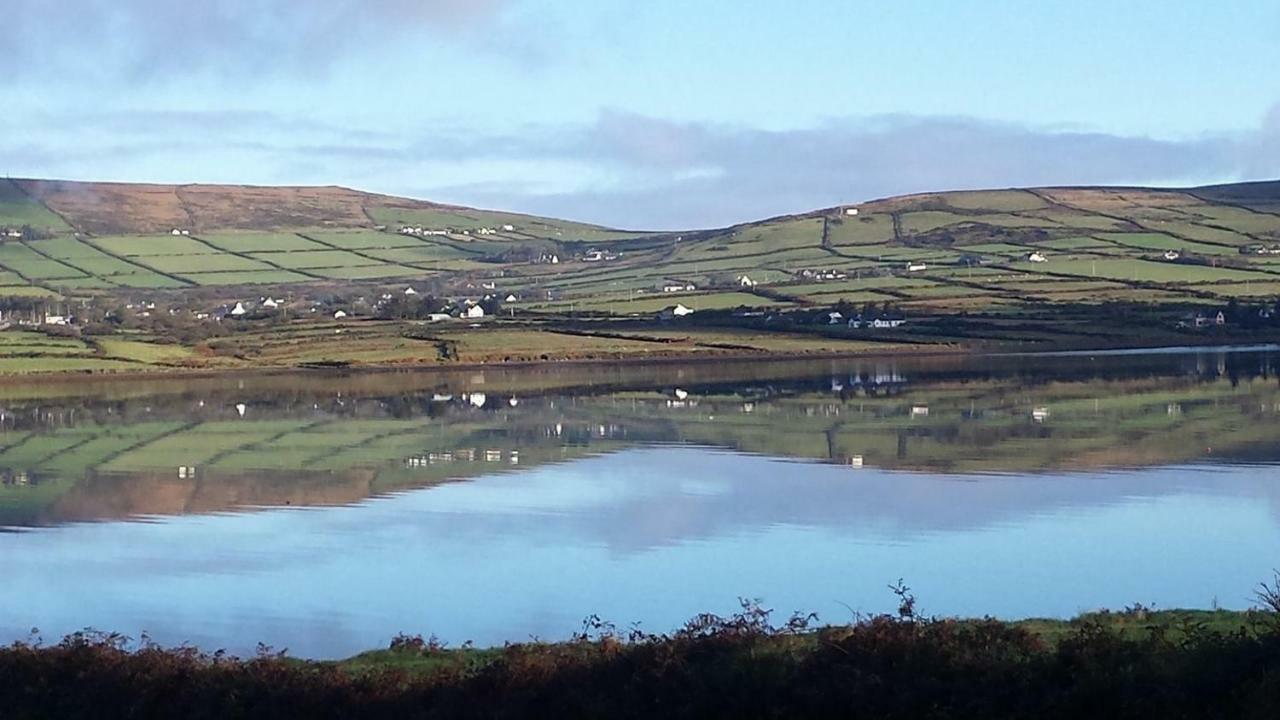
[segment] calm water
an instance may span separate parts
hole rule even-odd
[[[47,641],[85,626],[248,654],[260,641],[300,656],[337,657],[384,645],[401,630],[482,644],[569,635],[591,614],[661,632],[702,611],[732,612],[739,597],[757,597],[780,612],[815,611],[831,622],[895,607],[886,585],[903,577],[927,614],[1065,616],[1097,607],[1245,607],[1280,558],[1280,356],[1269,350],[1099,356],[841,361],[367,375],[345,375],[29,386],[0,391],[0,640],[24,639],[36,627]]]

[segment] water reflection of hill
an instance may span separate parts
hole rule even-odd
[[[1035,472],[1103,467],[1163,465],[1222,458],[1270,461],[1280,458],[1280,394],[1274,353],[1196,353],[1113,357],[870,360],[647,367],[591,367],[521,376],[517,373],[394,373],[182,381],[147,381],[138,385],[81,385],[81,395],[56,385],[13,393],[0,409],[0,524],[27,525],[157,514],[198,513],[253,506],[347,504],[382,493],[502,471],[507,472],[650,443],[692,443],[773,456],[806,458],[848,465],[954,473]]]

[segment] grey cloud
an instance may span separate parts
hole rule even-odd
[[[1173,140],[1019,126],[960,117],[891,116],[836,119],[812,128],[780,131],[664,120],[618,111],[603,112],[593,123],[561,126],[524,126],[505,134],[478,134],[459,127],[424,128],[410,136],[270,113],[236,112],[87,113],[68,120],[53,116],[35,124],[17,123],[6,144],[5,120],[0,118],[0,169],[30,175],[78,175],[90,166],[93,178],[199,181],[210,177],[199,161],[228,151],[245,160],[239,181],[341,184],[441,201],[560,216],[625,227],[667,229],[716,226],[891,195],[951,189],[1074,184],[1187,184],[1280,177],[1280,109],[1277,105],[1252,132]],[[504,169],[504,177],[477,177],[485,163]],[[154,168],[166,168],[164,177],[138,177]],[[82,150],[70,156],[58,150],[69,145]],[[597,181],[578,180],[573,167]],[[230,170],[224,165],[214,171],[223,179]]]
[[[207,72],[248,77],[282,71],[311,72],[324,68],[343,50],[359,43],[382,43],[411,31],[431,29],[452,33],[496,19],[510,0],[211,0],[190,3],[167,0],[0,0],[0,16],[6,23],[6,50],[0,54],[0,70],[11,79],[31,75],[64,76],[68,69],[91,76],[118,75],[142,79],[180,73]]]
[[[492,145],[513,156],[570,159],[612,168],[634,182],[568,193],[528,193],[499,185],[433,188],[453,200],[511,207],[633,227],[681,227],[719,225],[840,203],[915,192],[1018,186],[1093,184],[1184,184],[1280,176],[1280,110],[1273,110],[1255,133],[1166,140],[1091,132],[1047,130],[965,118],[901,116],[833,120],[811,129],[775,131],[672,122],[617,112],[603,113],[595,124],[569,132],[562,130],[499,139]],[[456,151],[476,150],[484,144],[472,141]]]

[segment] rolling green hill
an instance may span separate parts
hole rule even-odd
[[[952,350],[975,346],[1028,349],[1273,341],[1280,322],[1258,311],[1280,298],[1280,181],[1179,189],[1121,188],[1045,188],[931,193],[877,200],[719,228],[674,232],[629,231],[521,214],[467,208],[330,187],[164,186],[5,179],[0,182],[0,307],[39,322],[39,314],[74,309],[78,325],[96,324],[93,334],[52,347],[42,335],[15,334],[0,350],[0,373],[175,368],[226,369],[299,366],[525,362],[728,354],[842,354],[921,347]],[[501,303],[501,321],[493,322],[493,305],[480,329],[459,324],[422,329],[413,322],[439,306],[396,315],[381,311],[408,286],[457,308],[486,296]],[[892,306],[912,319],[902,331],[863,332],[825,324],[827,310]],[[1178,325],[1190,312],[1214,316],[1220,308],[1231,312],[1227,327],[1186,330]],[[698,314],[675,325],[654,323],[654,315],[680,302]],[[215,318],[243,300],[253,312],[232,327]]]
[[[630,232],[540,217],[443,205],[336,188],[263,188],[228,186],[167,186],[10,180],[0,182],[0,229],[28,231],[0,245],[0,296],[64,296],[217,286],[402,282],[429,278],[445,284],[501,277],[501,290],[519,295],[529,309],[648,313],[677,300],[697,309],[738,306],[825,305],[841,300],[957,309],[1002,307],[1031,300],[1066,302],[1117,300],[1164,302],[1268,298],[1280,291],[1280,219],[1280,181],[1173,190],[1134,188],[1055,188],[935,193],[893,198],[710,230],[655,233]]]

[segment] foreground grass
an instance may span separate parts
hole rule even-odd
[[[149,647],[130,652],[119,637],[76,635],[48,649],[18,644],[0,650],[0,699],[9,717],[617,717],[771,717],[962,718],[1194,717],[1271,718],[1280,713],[1280,621],[1274,612],[1148,612],[1142,609],[1087,615],[1068,622],[916,619],[905,601],[901,615],[867,618],[853,625],[814,628],[801,616],[775,626],[767,611],[750,604],[732,617],[699,616],[673,635],[620,634],[597,622],[569,642],[521,644],[486,650],[448,650],[417,637],[398,637],[390,649],[335,663],[294,661],[265,652],[250,660]]]

